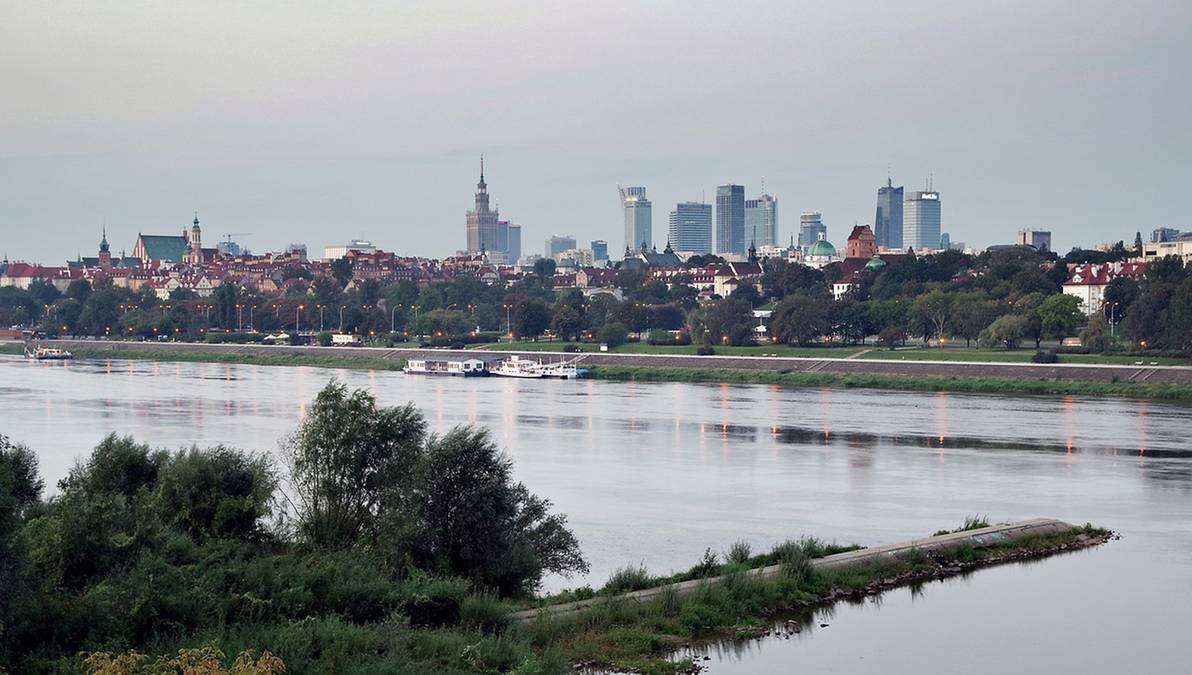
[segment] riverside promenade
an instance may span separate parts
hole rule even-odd
[[[475,358],[491,362],[515,355],[550,362],[580,358],[583,366],[609,366],[740,370],[794,373],[813,373],[1014,379],[1192,385],[1192,366],[1072,364],[1056,364],[831,358],[600,353],[566,354],[554,352],[423,349],[414,348],[344,347],[221,344],[168,342],[131,342],[96,340],[58,339],[45,342],[67,349],[117,353],[131,351],[153,355],[182,354],[239,356],[300,355],[349,360],[362,358],[402,360],[425,358]]]

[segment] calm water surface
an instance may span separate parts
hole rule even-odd
[[[1030,398],[669,383],[653,384],[424,378],[393,373],[229,365],[83,360],[53,365],[0,356],[0,431],[38,450],[46,477],[55,482],[102,437],[113,430],[163,447],[220,443],[269,452],[295,424],[307,403],[332,375],[374,392],[385,405],[415,401],[437,431],[462,423],[485,424],[515,460],[517,477],[567,514],[593,566],[589,579],[548,579],[547,590],[585,583],[600,584],[616,566],[643,562],[656,573],[689,567],[708,546],[720,551],[741,538],[760,548],[803,534],[869,545],[924,535],[978,512],[998,521],[1046,515],[1121,531],[1123,539],[1091,551],[994,569],[827,610],[796,637],[709,647],[711,673],[781,672],[920,673],[1187,672],[1187,638],[1192,619],[1192,408],[1172,404],[1096,398]]]

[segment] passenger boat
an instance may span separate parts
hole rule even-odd
[[[64,349],[56,348],[37,347],[31,350],[26,345],[25,352],[25,357],[37,360],[68,360],[73,358],[72,353]]]
[[[486,376],[489,372],[484,361],[477,359],[454,360],[410,359],[402,370],[406,373],[411,374],[440,375],[469,377]]]
[[[553,378],[558,379],[575,379],[582,376],[586,370],[576,367],[576,361],[546,363],[514,355],[490,368],[490,373],[495,376],[531,379]]]

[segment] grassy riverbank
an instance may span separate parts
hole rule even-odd
[[[223,363],[268,366],[300,366],[364,370],[401,370],[406,360],[375,357],[346,358],[313,354],[280,353],[276,354],[251,354],[208,352],[191,352],[179,350],[159,349],[136,350],[132,349],[71,348],[72,353],[78,358],[135,360],[165,362]],[[18,344],[0,345],[0,354],[22,354],[22,346]]]
[[[797,633],[809,624],[813,616],[805,610],[841,599],[855,599],[900,586],[956,575],[978,568],[1015,561],[1034,559],[1103,543],[1111,536],[1108,531],[1088,525],[1064,533],[1035,536],[978,549],[967,543],[935,554],[917,550],[899,559],[841,570],[818,571],[810,563],[818,542],[786,542],[762,557],[782,566],[779,575],[767,578],[744,573],[755,566],[745,562],[726,565],[718,573],[728,575],[685,596],[665,591],[654,600],[641,603],[613,596],[578,614],[560,618],[543,614],[523,628],[534,648],[559,651],[569,663],[621,671],[664,674],[693,671],[691,660],[671,658],[679,647],[707,641],[757,638],[772,633],[777,617],[792,617],[783,623],[781,630]],[[702,566],[697,565],[687,577],[698,573]]]
[[[710,368],[697,368],[634,366],[590,366],[589,376],[598,379],[625,381],[663,381],[771,384],[789,386],[887,389],[909,391],[946,391],[974,393],[1061,395],[1090,395],[1178,400],[1192,400],[1192,386],[1178,384],[1050,380],[1032,380],[986,377],[948,377],[915,375],[849,374],[814,372],[791,372]]]

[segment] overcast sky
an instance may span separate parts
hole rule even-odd
[[[1011,240],[1019,226],[1051,229],[1057,249],[1126,238],[1161,225],[1192,228],[1188,204],[1192,173],[1192,2],[1016,2],[698,2],[256,3],[52,3],[0,0],[0,254],[50,263],[94,251],[104,221],[115,250],[130,249],[137,233],[178,233],[198,209],[207,243],[228,232],[256,251],[275,250],[297,240],[319,255],[324,245],[363,236],[400,253],[442,256],[464,247],[464,212],[471,206],[480,155],[485,154],[489,188],[504,217],[523,226],[523,252],[537,252],[552,232],[607,239],[615,252],[624,246],[616,183],[645,185],[654,204],[654,239],[665,243],[667,214],[676,201],[711,199],[718,183],[743,183],[750,198],[765,189],[777,197],[781,240],[795,232],[800,210],[819,210],[838,246],[852,224],[873,221],[876,191],[890,169],[896,183],[917,190],[932,172],[942,200],[943,228],[954,240],[982,246]]]

